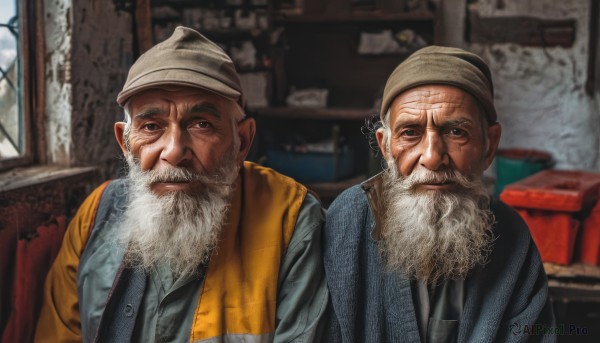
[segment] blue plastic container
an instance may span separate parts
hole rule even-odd
[[[300,182],[334,182],[348,177],[352,175],[354,168],[354,159],[353,152],[350,148],[346,147],[341,149],[338,153],[315,153],[317,152],[301,153],[289,152],[281,150],[271,149],[267,149],[266,153],[268,161],[267,165],[281,173],[291,177]]]

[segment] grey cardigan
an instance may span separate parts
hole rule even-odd
[[[326,276],[331,298],[329,310],[329,330],[326,342],[420,342],[420,336],[414,307],[410,280],[400,273],[389,273],[384,271],[375,238],[378,228],[378,204],[381,188],[381,176],[378,175],[359,186],[352,187],[340,195],[329,208],[324,235],[324,255]],[[484,266],[476,267],[465,281],[465,302],[461,320],[458,324],[458,342],[514,342],[535,341],[556,342],[556,336],[543,333],[543,328],[554,328],[554,318],[548,294],[547,280],[539,254],[526,225],[515,211],[502,202],[494,201],[490,206],[497,221],[493,229],[496,238],[489,262]],[[538,335],[529,335],[537,330]]]

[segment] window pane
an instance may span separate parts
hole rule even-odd
[[[18,24],[15,0],[0,0],[0,6],[3,10],[0,13],[0,159],[4,158],[17,157],[23,154],[24,150],[24,142],[22,108],[22,103],[20,98],[21,76],[21,72],[19,48]]]

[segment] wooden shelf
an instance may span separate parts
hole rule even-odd
[[[341,108],[316,108],[294,107],[263,107],[253,109],[252,112],[259,116],[302,119],[343,120],[359,120],[369,118],[376,115],[371,109]]]
[[[575,263],[568,266],[564,266],[547,262],[543,264],[547,275],[550,277],[561,278],[580,278],[597,279],[600,283],[600,267],[596,266],[588,265],[580,263]]]
[[[371,11],[356,11],[348,13],[302,14],[302,15],[281,15],[274,17],[274,22],[279,23],[311,23],[340,22],[355,22],[408,21],[432,21],[434,18],[434,13],[429,11],[417,12],[393,12]]]
[[[85,175],[91,178],[96,174],[98,168],[94,167],[73,167],[69,168],[56,165],[42,165],[40,166],[30,167],[14,169],[0,174],[0,193],[17,190],[21,188],[38,186],[41,184],[55,182],[59,180]]]
[[[366,175],[360,175],[352,178],[347,179],[335,182],[306,183],[306,187],[315,192],[322,198],[328,198],[330,199],[335,197],[348,188],[349,188],[366,180]]]
[[[209,30],[195,29],[210,39],[219,40],[233,40],[250,39],[259,37],[263,35],[267,34],[267,31],[259,28],[249,29],[229,28],[231,29],[213,29]]]
[[[548,278],[548,283],[550,295],[553,300],[587,302],[600,302],[600,267],[580,263],[576,263],[566,266],[546,262],[543,264]]]
[[[197,7],[206,8],[210,5],[207,1],[189,0],[175,0],[177,1],[169,0],[153,0],[151,5],[156,7],[160,6],[181,7]],[[215,2],[211,5],[215,9],[240,8],[236,5],[229,5],[224,2]],[[247,4],[246,7],[252,9],[267,9],[269,5],[259,5]]]
[[[550,279],[548,282],[550,297],[554,300],[570,301],[589,302],[600,302],[600,284],[594,283],[568,282],[561,281]]]

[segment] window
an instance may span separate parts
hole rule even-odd
[[[35,31],[36,25],[27,9],[29,4],[33,4],[34,0],[0,0],[0,62],[0,170],[27,164],[32,161],[31,133],[31,129],[29,113],[33,100],[31,88],[35,66],[35,60],[30,57],[33,53],[30,36],[31,32]],[[34,25],[26,25],[30,22]]]
[[[0,0],[0,7],[5,9],[0,14],[0,158],[4,159],[17,157],[21,155],[24,149],[24,144],[22,132],[22,107],[20,99],[20,91],[22,84],[20,77],[22,67],[20,61],[19,50],[18,17],[14,0]]]

